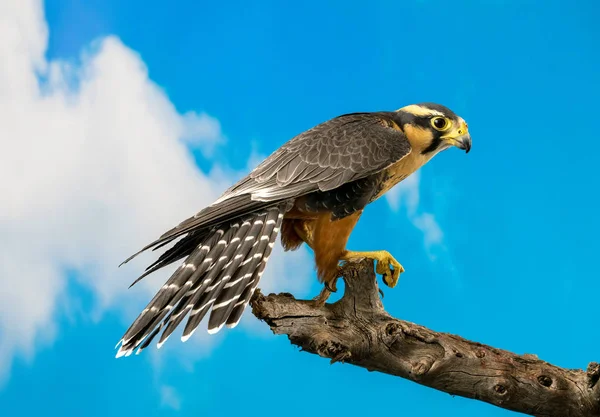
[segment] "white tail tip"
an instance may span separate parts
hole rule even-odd
[[[170,335],[168,336],[163,340],[157,343],[157,349],[160,349],[164,344],[169,339]]]
[[[241,316],[240,319],[239,318],[236,322],[229,324],[226,325],[226,326],[231,329],[235,328],[240,322]]]
[[[115,356],[115,358],[119,358],[124,356],[128,356],[131,354],[132,350],[127,350],[122,348],[124,347],[121,347]]]
[[[210,328],[207,330],[209,334],[215,334],[217,333],[223,328],[224,324],[223,322],[222,324],[215,328]]]
[[[197,329],[193,329],[190,333],[186,335],[182,335],[181,340],[184,343],[188,341],[189,339],[193,334],[196,330]]]

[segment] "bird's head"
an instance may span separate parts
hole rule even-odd
[[[422,103],[406,106],[396,111],[402,128],[413,148],[425,155],[429,154],[433,155],[441,151],[449,148],[453,146],[464,150],[468,153],[471,148],[471,139],[466,121],[444,106],[432,103]]]

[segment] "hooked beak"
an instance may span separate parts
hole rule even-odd
[[[465,150],[466,153],[469,153],[472,143],[471,139],[470,134],[466,133],[466,134],[460,136],[454,139],[455,143],[453,144],[460,149]]]
[[[444,139],[448,145],[456,147],[463,150],[467,153],[470,151],[472,143],[470,135],[467,128],[466,123],[463,122],[462,126],[460,126],[457,130],[450,133],[442,137],[443,141]]]
[[[465,151],[467,154],[470,150],[472,145],[471,137],[468,130],[468,126],[466,122],[461,118],[459,120],[458,126],[447,134],[441,137],[449,146],[454,146]]]

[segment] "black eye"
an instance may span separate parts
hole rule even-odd
[[[450,123],[446,118],[442,117],[436,117],[431,120],[431,122],[432,126],[438,130],[443,131],[441,130],[445,130],[449,127]]]

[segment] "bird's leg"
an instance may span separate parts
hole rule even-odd
[[[326,284],[325,284],[322,289],[318,296],[314,297],[312,301],[314,307],[318,308],[322,307],[326,303],[332,292],[330,290]]]
[[[363,258],[377,260],[376,273],[382,274],[384,283],[392,289],[397,283],[400,275],[404,270],[403,266],[387,251],[383,250],[379,251],[371,251],[367,252],[349,251],[344,251],[340,260],[346,261]]]
[[[314,250],[313,235],[312,230],[306,225],[308,224],[303,222],[301,226],[296,223],[294,225],[294,229],[298,235],[310,248]],[[342,275],[338,268],[338,275],[334,279],[331,285],[328,281],[324,283],[325,288],[317,298],[324,297],[327,301],[327,297],[333,292],[337,292],[336,283],[337,279]],[[329,294],[325,295],[326,291]]]
[[[310,248],[314,250],[313,235],[312,231],[305,222],[300,223],[302,224],[294,223],[294,230],[298,235]],[[314,298],[313,301],[316,307],[321,307],[325,304],[332,292],[336,292],[335,281],[337,281],[337,276],[333,283],[333,288],[329,282],[325,282],[323,288],[317,297]]]
[[[297,234],[310,248],[314,250],[313,238],[312,231],[308,228],[306,223],[304,221],[300,224],[297,223],[299,222],[294,222],[294,229]]]
[[[323,306],[329,298],[331,294],[337,292],[337,280],[343,276],[342,272],[343,270],[343,265],[338,267],[337,271],[337,276],[330,282],[324,282],[323,288],[317,297],[312,300],[314,303],[315,307],[319,308]]]
[[[314,250],[313,237],[312,231],[308,228],[306,223],[303,222],[299,224],[294,222],[294,229],[298,235],[308,246],[310,248]],[[332,289],[327,282],[326,282],[321,291],[313,300],[315,307],[323,307],[329,298],[332,292],[335,292],[335,289]]]

